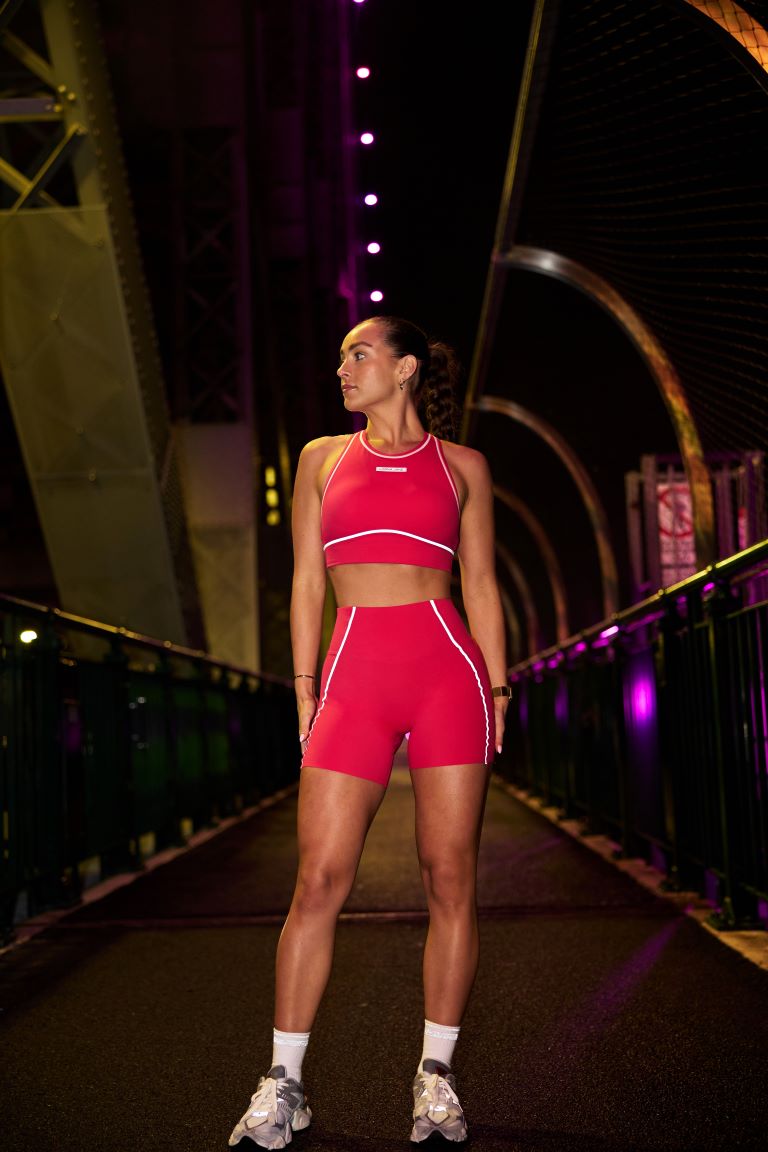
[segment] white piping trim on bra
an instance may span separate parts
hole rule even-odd
[[[461,506],[457,488],[454,480],[447,463],[444,457],[444,453],[439,441],[435,438],[437,453],[439,459],[445,472],[455,497],[459,513],[461,516]]]
[[[358,435],[361,444],[367,451],[376,456],[391,459],[403,459],[422,451],[429,443],[433,438],[431,433],[426,433],[426,438],[417,448],[405,453],[394,454],[380,453],[370,447],[365,438],[363,429]]]
[[[351,447],[355,439],[355,435],[352,435],[329,475],[324,487],[321,499],[321,511],[329,485],[346,454]]]
[[[429,602],[449,638],[454,645],[461,653],[472,669],[479,689],[485,716],[486,733],[485,754],[484,763],[488,763],[488,758],[490,742],[490,727],[488,710],[482,685],[477,669],[471,658],[454,637],[433,600]]]
[[[359,532],[346,536],[334,539],[323,545],[323,550],[337,544],[365,536],[379,534],[394,534],[407,537],[418,541],[427,544],[443,549],[453,556],[455,551],[448,546],[421,536],[401,530],[386,528],[379,528]]]
[[[344,635],[328,675],[322,699],[313,719],[307,738],[307,747],[305,748],[304,757],[308,751],[313,729],[325,704],[332,679],[337,665],[351,629],[352,623],[354,619],[356,611],[356,605],[352,610]]]

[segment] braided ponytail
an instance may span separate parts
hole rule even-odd
[[[397,358],[412,354],[418,361],[418,368],[411,386],[411,393],[418,412],[429,432],[441,439],[455,441],[458,435],[461,413],[457,398],[458,385],[461,374],[461,367],[452,347],[439,341],[429,341],[426,335],[419,327],[399,317],[387,316],[375,316],[370,319],[383,327],[386,343]]]
[[[428,430],[441,439],[456,441],[458,434],[461,415],[455,388],[460,369],[453,348],[441,342],[429,342],[430,358],[427,368],[422,368],[414,394],[417,410],[423,415]]]

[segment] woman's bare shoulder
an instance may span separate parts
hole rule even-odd
[[[299,458],[299,471],[302,476],[312,480],[325,477],[328,471],[336,462],[354,434],[347,434],[323,436],[307,442],[302,449]]]
[[[322,455],[332,449],[346,444],[353,434],[342,434],[338,435],[327,435],[316,438],[306,443],[301,450],[302,455]]]
[[[301,450],[300,456],[308,463],[317,462],[318,466],[331,455],[342,450],[350,440],[352,434],[333,435],[321,436],[306,443]]]
[[[441,441],[446,458],[450,465],[460,471],[467,481],[487,479],[490,473],[488,463],[484,454],[478,450],[465,445],[461,445],[448,441]]]

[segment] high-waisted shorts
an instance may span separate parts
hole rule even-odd
[[[469,633],[450,598],[383,607],[340,607],[323,669],[317,709],[301,766],[330,769],[387,785],[396,750],[406,736],[410,769],[462,764],[486,764],[492,761],[495,732],[490,682],[482,652]]]

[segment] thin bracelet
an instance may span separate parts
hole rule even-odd
[[[307,674],[297,674],[292,678],[296,679],[301,678],[308,678],[314,680],[317,678],[313,675]]]
[[[493,686],[492,689],[492,697],[512,697],[512,690],[509,685]]]

